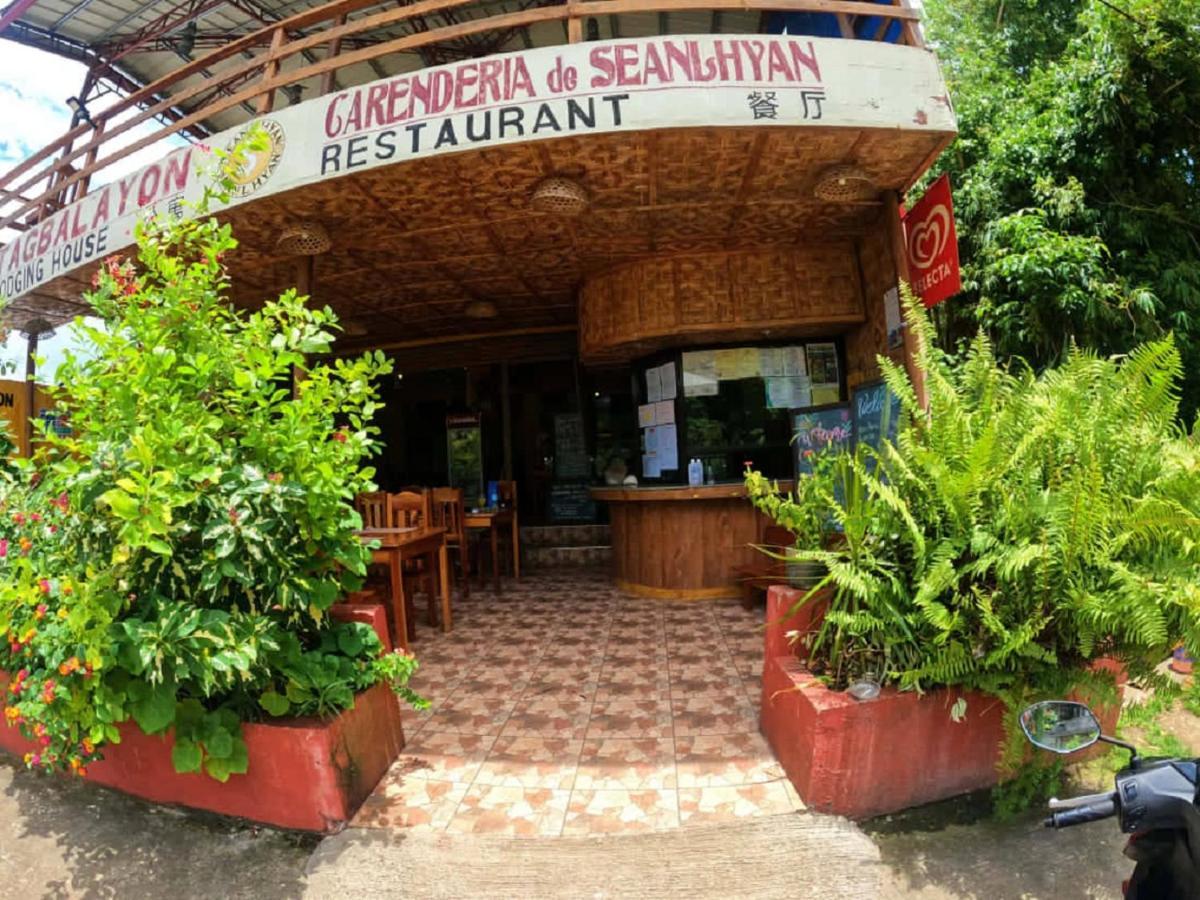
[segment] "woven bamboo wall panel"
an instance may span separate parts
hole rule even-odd
[[[628,359],[654,349],[700,338],[728,341],[813,332],[814,328],[837,331],[865,320],[854,245],[849,241],[811,246],[653,258],[621,266],[586,279],[579,296],[580,349],[583,359],[593,361]]]
[[[851,386],[878,379],[881,373],[877,361],[878,354],[885,354],[897,362],[904,360],[902,348],[888,351],[884,294],[897,285],[897,275],[886,227],[882,215],[878,215],[877,220],[867,233],[859,240],[857,248],[863,279],[865,322],[846,335],[847,365],[847,382]]]

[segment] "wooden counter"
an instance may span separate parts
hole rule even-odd
[[[753,563],[760,554],[751,545],[761,540],[763,517],[751,506],[742,483],[720,485],[628,488],[617,487],[591,488],[592,497],[609,504],[615,573],[620,588],[636,594],[665,599],[703,599],[739,596],[740,587],[733,567]]]

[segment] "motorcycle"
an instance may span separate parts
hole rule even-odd
[[[1085,704],[1068,701],[1043,701],[1026,708],[1020,716],[1021,727],[1029,741],[1037,747],[1059,754],[1076,753],[1100,741],[1121,747],[1131,752],[1127,766],[1116,774],[1114,791],[1061,800],[1054,798],[1049,801],[1050,814],[1043,824],[1058,829],[1116,816],[1122,832],[1131,836],[1123,853],[1137,863],[1131,876],[1123,885],[1125,900],[1197,900],[1200,896],[1200,813],[1197,809],[1197,787],[1200,776],[1200,760],[1142,758],[1133,745],[1105,735],[1095,714]]]

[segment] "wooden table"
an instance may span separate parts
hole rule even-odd
[[[490,536],[494,591],[501,593],[498,550],[498,536],[502,528],[507,525],[511,530],[511,535],[514,577],[519,580],[520,575],[519,552],[519,531],[516,517],[512,509],[467,510],[464,515],[465,528],[471,530],[489,530]],[[482,585],[484,579],[481,559],[480,564],[480,580]]]
[[[393,624],[398,634],[393,636],[394,644],[409,651],[407,616],[403,580],[403,566],[405,561],[425,557],[429,559],[431,567],[437,569],[441,596],[441,623],[443,632],[452,631],[450,598],[448,555],[445,541],[446,529],[441,527],[423,528],[380,528],[364,529],[356,533],[365,544],[376,543],[372,548],[372,563],[389,566],[390,590],[394,613]]]

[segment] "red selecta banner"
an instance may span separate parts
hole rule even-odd
[[[961,291],[959,260],[949,177],[944,174],[932,184],[926,193],[903,217],[906,244],[912,289],[922,298],[926,307],[931,307]]]

